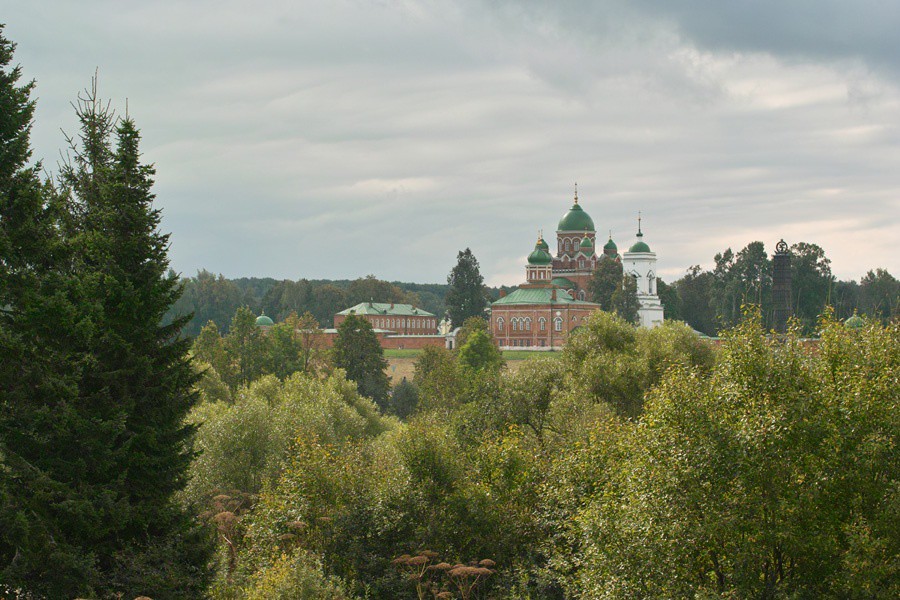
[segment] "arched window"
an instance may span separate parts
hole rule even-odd
[[[581,259],[579,259],[579,268],[582,269],[584,268],[585,264],[585,262],[583,258]]]
[[[570,243],[570,242],[567,238],[564,242],[564,248],[565,252],[569,252],[571,248]]]
[[[586,298],[586,294],[584,290],[580,290],[578,293],[579,300],[580,300],[584,301]]]
[[[540,331],[545,331],[546,329],[546,320],[543,316],[539,319]]]
[[[554,330],[558,332],[562,332],[562,321],[561,317],[556,317],[554,320]]]
[[[531,318],[526,318],[525,321],[525,327],[526,331],[531,331],[531,325],[532,321]]]
[[[497,322],[498,331],[504,331],[504,320],[502,317],[498,317]]]

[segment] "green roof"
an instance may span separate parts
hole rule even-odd
[[[408,304],[401,304],[397,303],[393,304],[387,303],[363,302],[342,311],[336,314],[343,315],[348,315],[352,313],[359,315],[378,315],[401,316],[418,316],[433,317],[436,315]]]
[[[549,252],[549,246],[547,242],[542,238],[544,237],[540,237],[538,241],[538,247],[539,247],[546,252]]]
[[[591,240],[588,236],[585,236],[582,240],[579,246],[583,249],[589,249],[593,248],[593,244]]]
[[[556,286],[567,290],[576,288],[574,281],[573,283],[570,279],[560,276],[559,277],[555,277],[551,280],[551,284]]]
[[[617,250],[617,246],[614,242],[611,237],[610,237],[609,241],[603,246],[604,250]]]
[[[572,299],[566,290],[561,288],[539,287],[541,288],[521,288],[517,289],[506,296],[492,303],[492,306],[497,305],[514,305],[537,304],[547,305],[552,304],[567,305],[600,306],[593,303],[582,301]],[[556,299],[552,300],[552,296],[554,289],[556,292]]]
[[[269,317],[263,314],[256,318],[255,323],[258,326],[270,326],[274,325],[273,320]]]
[[[588,231],[595,231],[594,224],[590,216],[576,203],[572,207],[562,218],[559,222],[558,227],[558,231],[577,231],[581,232]]]

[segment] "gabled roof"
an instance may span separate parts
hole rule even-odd
[[[343,315],[355,314],[358,315],[377,315],[400,316],[416,316],[433,317],[436,315],[408,304],[401,304],[397,303],[393,304],[387,303],[363,302],[342,311],[336,314]]]
[[[529,304],[552,305],[575,305],[589,307],[599,307],[599,305],[594,303],[572,299],[566,290],[561,288],[545,287],[537,287],[533,288],[519,288],[504,297],[492,303],[492,306],[501,305],[522,305]],[[552,298],[554,290],[556,291],[556,299]]]

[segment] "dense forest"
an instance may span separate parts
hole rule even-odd
[[[900,596],[900,329],[895,278],[878,269],[853,285],[834,281],[823,253],[795,245],[796,320],[785,336],[768,331],[768,258],[759,243],[717,256],[715,271],[692,270],[672,286],[671,311],[698,328],[700,315],[723,339],[711,342],[675,319],[653,329],[640,329],[613,312],[597,311],[573,334],[564,350],[507,365],[472,299],[484,298],[476,263],[468,250],[459,254],[474,276],[448,278],[456,290],[381,282],[373,277],[347,282],[232,281],[204,272],[185,282],[172,273],[153,195],[154,167],[141,162],[139,129],[131,117],[120,118],[98,97],[96,81],[73,102],[80,130],[66,139],[69,159],[53,178],[29,160],[34,89],[11,64],[14,46],[0,35],[0,568],[0,598],[31,600],[55,598],[265,600],[756,598],[894,599]],[[457,349],[427,348],[417,355],[413,379],[389,387],[383,353],[368,322],[351,316],[339,325],[333,349],[326,349],[316,324],[326,324],[335,305],[384,298],[421,304],[464,298]],[[269,330],[256,327],[256,308],[279,320]],[[843,315],[854,309],[866,316],[845,323]]]

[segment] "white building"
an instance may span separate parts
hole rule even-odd
[[[630,274],[635,278],[637,286],[637,294],[640,305],[639,320],[641,326],[649,328],[662,324],[664,317],[664,311],[657,294],[657,276],[656,255],[644,241],[639,218],[638,225],[637,240],[622,257],[624,273]]]

